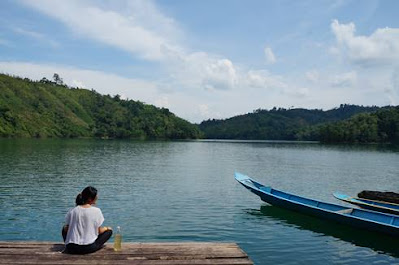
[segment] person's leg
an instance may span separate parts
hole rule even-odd
[[[80,245],[72,243],[66,245],[66,253],[69,254],[86,254],[91,253],[96,251],[96,245],[95,243],[88,245]]]
[[[99,234],[99,235],[95,242],[100,249],[105,243],[106,242],[109,240],[112,235],[112,230],[108,230],[106,231],[101,234]]]
[[[108,230],[103,233],[99,235],[95,242],[89,245],[82,245],[72,244],[67,244],[66,248],[66,252],[70,254],[85,254],[92,253],[101,249],[105,242],[109,240],[109,239],[112,235],[112,230]]]

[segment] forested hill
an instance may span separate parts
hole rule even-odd
[[[204,133],[206,138],[221,139],[294,140],[314,140],[326,142],[394,142],[399,140],[399,107],[367,107],[345,104],[337,108],[326,111],[316,109],[312,110],[302,109],[288,109],[257,110],[252,113],[246,114],[223,120],[208,120],[201,123],[200,128]]]
[[[113,138],[162,139],[180,139],[197,138],[201,136],[198,126],[192,124],[176,116],[167,109],[160,108],[137,101],[129,100],[123,100],[118,96],[101,95],[93,90],[70,88],[62,84],[62,79],[58,78],[55,83],[44,78],[40,81],[36,81],[0,74],[0,137],[90,137]]]
[[[384,108],[372,113],[362,113],[345,120],[313,127],[312,131],[318,133],[318,139],[322,142],[339,143],[337,142],[356,143],[378,143],[376,142],[385,143],[389,142],[392,143],[399,144],[399,106],[396,107]]]

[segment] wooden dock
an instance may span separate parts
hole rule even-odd
[[[235,243],[167,243],[122,243],[122,251],[116,252],[112,249],[112,244],[108,244],[102,249],[95,253],[84,255],[74,255],[61,253],[65,246],[63,244],[51,242],[0,242],[0,264],[15,264],[68,265],[72,264],[81,265],[103,264],[122,265],[126,264],[137,265],[184,265],[193,264],[200,265],[217,264],[246,265],[253,264],[245,252]]]

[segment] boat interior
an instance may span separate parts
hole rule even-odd
[[[359,198],[355,198],[353,199],[362,203],[366,203],[368,204],[375,205],[383,207],[387,207],[399,210],[399,205],[397,204],[385,202],[381,202],[377,201],[369,200]]]

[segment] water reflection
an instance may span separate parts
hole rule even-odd
[[[348,242],[357,246],[370,248],[378,253],[385,254],[395,257],[399,257],[399,238],[361,229],[356,228],[340,224],[327,220],[317,218],[281,208],[264,204],[259,210],[250,210],[248,213],[255,216],[266,216],[273,219],[275,221],[284,226],[294,227],[303,230],[308,230],[323,236],[330,236]]]

